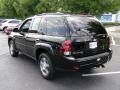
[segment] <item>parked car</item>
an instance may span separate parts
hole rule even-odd
[[[6,22],[6,20],[4,19],[0,19],[0,26],[1,28],[2,24]],[[1,30],[1,29],[0,28],[0,30]]]
[[[5,19],[0,19],[0,24],[3,20]]]
[[[14,27],[15,26],[9,26],[5,29],[5,33],[8,35],[15,29],[13,28],[19,28],[22,23],[18,24],[18,25]]]
[[[15,27],[8,27],[3,31],[7,34],[5,35],[8,35],[12,32]]]
[[[18,30],[17,28],[9,35],[8,42],[10,52],[11,56],[15,57],[18,56],[19,52],[21,52],[26,55],[32,58],[39,63],[38,64],[42,76],[46,79],[50,79],[54,78],[55,70],[80,70],[85,68],[89,68],[98,67],[102,66],[110,60],[112,56],[112,52],[110,48],[110,39],[105,29],[101,23],[94,17],[93,16],[77,15],[63,14],[53,13],[50,13],[46,14],[42,14],[34,16],[25,20]]]
[[[4,31],[7,27],[14,27],[18,25],[21,21],[22,20],[12,19],[5,19],[2,23],[1,21],[0,28],[0,29]]]

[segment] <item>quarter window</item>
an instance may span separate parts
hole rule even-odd
[[[46,18],[47,22],[47,35],[54,36],[66,36],[66,33],[67,29],[65,25],[64,19],[61,17],[48,17]]]

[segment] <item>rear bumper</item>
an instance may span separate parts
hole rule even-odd
[[[54,64],[56,68],[61,69],[74,70],[78,70],[84,68],[82,69],[86,68],[90,68],[99,66],[104,64],[111,60],[112,56],[112,52],[110,49],[109,52],[107,52],[99,54],[92,56],[90,56],[82,58],[78,58],[76,59],[72,57],[63,57],[57,56],[55,61],[54,59]]]

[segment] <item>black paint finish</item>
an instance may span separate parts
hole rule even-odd
[[[18,27],[18,32],[12,32],[9,36],[8,43],[11,39],[12,40],[15,42],[16,50],[23,52],[26,55],[34,59],[35,60],[37,60],[39,55],[43,52],[46,52],[51,56],[53,65],[57,68],[68,69],[75,69],[74,66],[87,67],[94,67],[102,65],[111,59],[112,55],[112,51],[109,48],[109,42],[107,33],[104,28],[100,23],[100,22],[95,20],[94,17],[81,16],[75,15],[54,15],[45,14],[47,15],[42,15],[36,16],[26,19],[23,23],[19,29]],[[60,47],[65,40],[70,40],[71,42],[71,46],[72,50],[71,55],[68,56],[63,54],[64,55],[60,54],[60,50],[59,52]],[[97,47],[98,48],[90,49],[89,44],[91,42],[97,42]],[[51,25],[47,27],[47,18],[53,18],[54,23],[51,20],[51,24],[49,20],[49,25]],[[51,33],[50,31],[50,35],[47,31],[50,29],[56,29]],[[70,20],[71,16],[73,18],[79,17],[78,20]],[[34,19],[36,19],[37,18],[42,18],[38,20],[40,21],[36,21],[36,23],[34,26]],[[63,33],[61,29],[58,28],[63,28],[63,25],[65,25],[64,27],[65,33]],[[86,58],[93,57],[89,59],[91,60],[85,59],[83,62],[82,60],[86,57],[88,57]],[[100,58],[101,60],[97,62],[97,59]],[[64,22],[62,25],[61,23],[63,20]],[[60,19],[62,20],[61,22],[60,20]],[[60,24],[58,22],[60,21]],[[82,20],[84,19],[85,21]],[[57,21],[56,19],[57,17]],[[55,24],[56,22],[56,26]]]

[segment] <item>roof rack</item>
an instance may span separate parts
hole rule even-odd
[[[56,13],[43,13],[35,15],[36,16],[49,15],[78,15],[82,17],[92,17],[94,16],[87,14],[89,15],[85,14],[75,13],[76,14],[68,13],[54,12]]]
[[[84,15],[80,14],[80,16],[87,17],[85,16],[90,17],[94,17],[91,15]]]
[[[35,16],[46,15],[64,15],[64,13],[58,12],[54,13],[43,13],[35,15]]]

